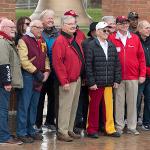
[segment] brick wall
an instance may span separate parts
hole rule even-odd
[[[16,14],[15,10],[16,4],[16,0],[0,0],[0,17],[4,16],[9,18],[10,19],[15,19]]]
[[[135,11],[139,13],[140,19],[146,19],[150,21],[150,1],[148,0],[102,0],[102,11],[103,15],[112,15],[116,16],[121,15],[127,15],[129,11]]]

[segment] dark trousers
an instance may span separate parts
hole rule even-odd
[[[37,113],[36,122],[37,127],[40,128],[43,122],[43,113],[45,98],[46,93],[48,97],[47,112],[46,119],[45,123],[48,124],[54,125],[55,123],[54,124],[55,114],[55,88],[56,90],[54,83],[55,85],[54,81],[54,77],[53,73],[51,73],[47,81],[45,82],[41,91],[38,105],[38,109]]]
[[[80,92],[79,100],[76,116],[75,123],[75,127],[80,128],[86,129],[87,116],[88,110],[89,100],[88,87],[86,86],[82,86]]]
[[[150,125],[150,79],[146,79],[145,83],[143,84],[145,84],[143,93],[144,95],[144,109],[143,120],[143,124],[146,125]]]

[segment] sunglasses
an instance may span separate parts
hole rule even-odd
[[[105,30],[102,30],[105,34],[106,32],[109,33],[109,30],[107,29],[103,29]]]
[[[31,24],[29,23],[23,23],[26,24],[28,26]]]

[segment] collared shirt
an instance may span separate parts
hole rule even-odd
[[[117,33],[117,34],[119,38],[120,38],[122,43],[123,43],[124,47],[126,44],[127,38],[129,34],[128,30],[126,35],[122,35],[118,30]]]
[[[108,58],[108,43],[105,39],[105,42],[102,42],[98,37],[98,40],[105,54],[106,58],[107,61]]]

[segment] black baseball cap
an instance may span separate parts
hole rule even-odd
[[[138,19],[139,18],[138,13],[133,11],[134,12],[129,12],[128,15],[128,19],[133,20],[134,19]]]
[[[98,22],[92,22],[89,27],[89,32],[86,34],[89,36],[91,36],[91,32],[95,30],[96,30],[96,24],[97,26]]]

